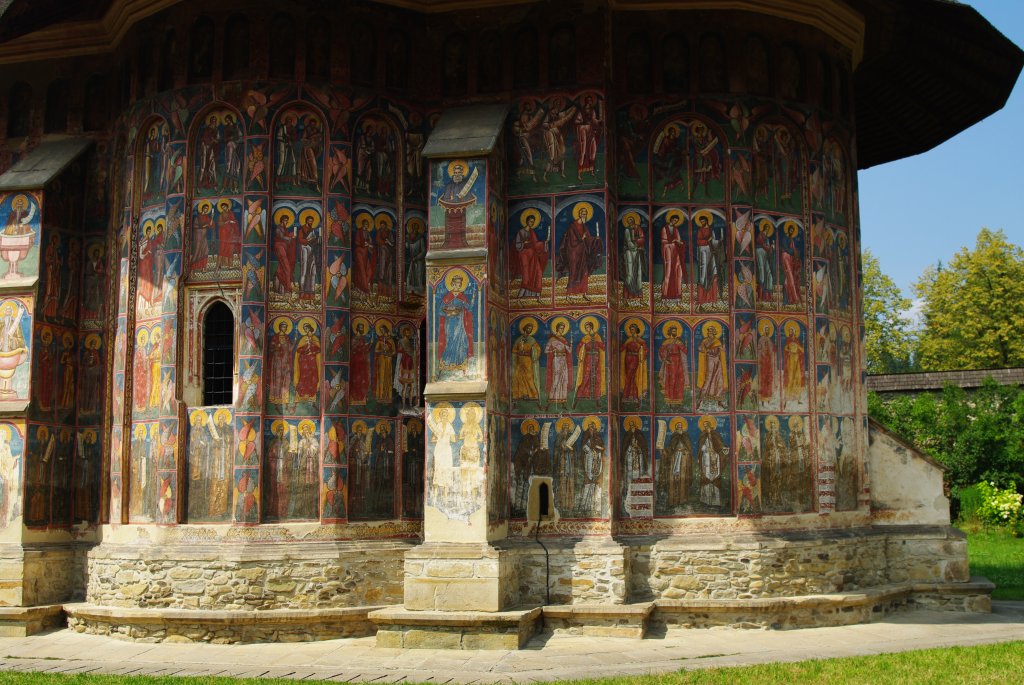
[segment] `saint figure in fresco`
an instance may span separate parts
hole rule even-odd
[[[193,224],[192,232],[193,238],[192,247],[191,270],[200,271],[207,268],[211,256],[216,257],[216,245],[217,231],[213,211],[213,205],[209,200],[203,200],[198,207],[198,213]]]
[[[392,229],[394,224],[388,214],[381,214],[376,221],[376,233],[374,237],[376,264],[375,264],[373,284],[375,294],[388,296],[392,294],[395,283],[395,264],[396,258],[394,237]]]
[[[774,375],[776,355],[775,342],[773,338],[774,326],[770,321],[765,320],[760,323],[759,328],[760,333],[757,344],[758,372],[758,396],[761,402],[771,401],[774,391]]]
[[[425,229],[422,221],[418,219],[409,221],[405,247],[406,270],[405,275],[405,287],[408,292],[423,295],[426,287],[425,257],[427,250],[427,238]]]
[[[561,178],[565,179],[565,160],[566,148],[563,128],[573,119],[576,109],[573,105],[564,109],[562,97],[555,97],[541,123],[541,132],[547,159],[544,169],[542,179],[546,184],[549,173],[558,173]]]
[[[600,494],[602,487],[605,445],[605,440],[598,417],[590,416],[584,419],[584,427],[581,454],[582,459],[583,485],[577,504],[577,511],[585,515],[598,515],[601,499]]]
[[[296,272],[293,276],[297,280],[300,299],[307,300],[313,300],[319,297],[321,273],[320,262],[320,238],[317,225],[319,218],[314,211],[306,211],[302,213],[302,223],[295,232],[296,250],[294,265]]]
[[[692,181],[693,187],[688,193],[688,197],[693,197],[693,191],[699,186],[703,186],[705,196],[710,196],[710,182],[721,179],[722,163],[718,148],[718,138],[711,131],[707,125],[700,121],[695,121],[691,126],[691,134],[690,143],[693,155]]]
[[[265,474],[265,482],[266,510],[269,517],[276,518],[283,518],[288,503],[288,473],[287,469],[289,459],[287,433],[289,425],[283,420],[276,420],[272,427],[273,438],[269,441]]]
[[[561,411],[565,409],[568,399],[569,385],[573,367],[572,347],[566,336],[568,328],[568,321],[563,317],[559,317],[552,323],[552,330],[549,336],[544,349],[546,362],[546,381],[545,385],[548,409]]]
[[[606,395],[606,363],[605,344],[601,337],[597,327],[597,321],[592,317],[585,317],[582,322],[583,336],[576,350],[577,369],[573,405],[573,409],[580,399],[598,400]]]
[[[372,230],[372,217],[367,213],[360,213],[355,220],[355,229],[353,237],[353,255],[352,284],[354,288],[365,294],[370,294],[375,275],[374,240]]]
[[[659,375],[659,380],[666,403],[671,406],[684,404],[686,390],[689,386],[688,371],[688,349],[686,343],[680,338],[681,326],[676,323],[665,324],[664,332],[666,337],[662,343],[658,353],[661,364]]]
[[[56,234],[52,234],[49,243],[46,248],[44,259],[46,271],[44,278],[45,288],[45,296],[43,310],[43,314],[51,320],[56,318],[60,294],[63,259],[60,249],[60,237]]]
[[[301,487],[292,499],[296,504],[292,515],[304,518],[312,518],[316,516],[317,510],[316,498],[319,479],[320,442],[315,432],[315,423],[307,420],[300,422],[296,456],[297,462],[294,470],[295,480],[301,483]]]
[[[291,222],[294,217],[290,211],[282,210],[277,213],[278,222],[273,237],[273,250],[277,263],[274,288],[279,294],[289,294],[293,291],[296,245],[296,237],[291,228]]]
[[[448,291],[441,300],[440,315],[442,320],[438,336],[439,369],[443,371],[466,373],[474,348],[473,323],[473,303],[466,294],[467,284],[462,270],[451,271],[445,280]]]
[[[693,481],[693,463],[691,443],[687,431],[687,421],[679,416],[671,420],[669,424],[671,432],[658,465],[659,490],[664,493],[666,505],[670,510],[687,502],[689,490]]]
[[[530,400],[537,401],[539,397],[539,360],[541,349],[534,336],[536,329],[535,319],[527,318],[520,325],[520,335],[512,347],[512,376],[511,387],[512,401],[523,400]]]
[[[762,474],[761,479],[763,500],[766,510],[786,510],[785,497],[786,490],[784,480],[783,467],[787,460],[785,442],[780,431],[779,417],[770,414],[764,419],[765,433],[762,438],[761,452],[762,456]]]
[[[397,384],[396,388],[400,394],[402,405],[408,408],[416,407],[418,403],[418,391],[419,385],[418,366],[416,362],[416,341],[413,337],[414,331],[411,325],[405,324],[401,329],[401,336],[396,345]]]
[[[802,417],[798,415],[792,415],[789,420],[789,436],[787,458],[783,465],[783,479],[792,511],[806,511],[810,506],[811,466],[808,442]]]
[[[294,184],[298,174],[298,161],[295,154],[295,142],[298,138],[297,122],[296,115],[288,112],[282,119],[275,132],[275,145],[277,166],[275,174],[279,182]]]
[[[217,265],[222,268],[230,268],[233,262],[237,263],[239,258],[241,239],[240,226],[228,200],[218,202],[218,217],[217,222],[218,244]]]
[[[796,251],[798,246],[796,240],[799,229],[794,222],[786,222],[784,231],[790,240],[785,241],[780,257],[783,284],[784,302],[788,304],[799,304],[803,302],[800,296],[800,287],[802,279],[802,260]]]
[[[697,350],[698,363],[697,378],[697,399],[696,406],[698,410],[706,401],[720,406],[725,400],[728,388],[726,352],[721,340],[721,326],[715,322],[707,322],[703,329],[704,337]]]
[[[586,95],[574,118],[575,140],[575,148],[577,163],[577,179],[582,181],[583,174],[589,173],[592,177],[596,178],[596,165],[598,146],[603,120],[600,104],[596,102],[594,95]]]
[[[757,298],[759,302],[772,302],[776,283],[774,259],[774,227],[769,220],[763,219],[760,224],[756,239],[755,253],[756,257],[757,285]]]
[[[515,245],[520,278],[519,298],[534,297],[539,298],[543,287],[543,276],[548,260],[548,244],[538,240],[535,233],[540,217],[539,211],[531,208],[523,212],[521,219],[522,225],[515,238]]]
[[[729,452],[716,428],[717,422],[713,416],[704,416],[699,420],[700,436],[698,440],[698,460],[700,473],[699,498],[701,503],[710,507],[719,507],[723,506],[722,487],[722,480],[728,466],[728,456]]]
[[[268,343],[267,361],[268,369],[268,397],[270,403],[284,406],[289,404],[291,400],[291,393],[293,366],[293,351],[290,335],[292,324],[289,320],[282,318],[276,321],[276,332],[270,336]]]
[[[74,337],[66,332],[62,338],[62,349],[59,355],[58,361],[61,372],[61,390],[57,404],[59,409],[65,410],[73,407],[75,402],[76,356],[74,348]]]
[[[322,155],[324,139],[319,120],[316,116],[309,116],[305,119],[300,144],[300,154],[298,168],[298,182],[319,193],[320,189],[320,159]]]
[[[393,385],[394,362],[397,352],[395,342],[391,335],[391,329],[387,322],[381,320],[376,327],[377,339],[373,349],[374,371],[373,369],[374,396],[377,402],[386,404],[392,401]]]
[[[572,211],[574,220],[568,227],[558,251],[557,268],[559,275],[567,275],[566,294],[571,295],[581,295],[587,300],[590,275],[599,268],[603,254],[601,238],[591,234],[587,224],[592,213],[591,205],[585,201],[575,205]]]
[[[663,270],[661,289],[661,300],[679,300],[681,296],[683,283],[688,280],[687,271],[687,246],[679,225],[683,217],[682,211],[672,210],[667,213],[666,221],[660,232],[660,242]]]
[[[626,470],[630,481],[647,478],[651,476],[647,442],[639,417],[627,417],[624,422],[624,432],[621,449],[621,463]]]
[[[713,252],[713,243],[722,244],[722,238],[718,237],[717,241],[710,223],[710,214],[706,212],[699,212],[696,218],[698,226],[696,235],[697,283],[697,304],[713,303],[719,298],[718,281],[718,265]]]
[[[309,320],[303,320],[299,325],[300,336],[294,348],[293,369],[294,396],[293,407],[299,403],[315,403],[319,389],[322,364],[321,346],[317,335],[316,326]]]
[[[91,334],[86,337],[81,356],[82,375],[81,380],[81,396],[80,407],[83,414],[95,414],[99,412],[100,404],[103,398],[104,377],[103,368],[103,358],[100,352],[101,339],[95,334]]]
[[[640,299],[643,295],[643,285],[647,259],[645,246],[646,242],[642,226],[638,220],[639,216],[636,212],[629,212],[623,218],[624,227],[620,247],[620,266],[621,270],[620,277],[623,287],[624,297],[628,300]]]
[[[565,417],[557,420],[552,464],[555,481],[556,497],[556,506],[563,515],[571,515],[575,507],[577,495],[576,484],[576,473],[578,468],[577,447],[578,435],[574,436],[575,423],[569,418]]]
[[[627,323],[627,340],[621,345],[620,361],[621,397],[623,402],[639,405],[647,396],[648,385],[647,350],[646,344],[642,337],[643,329],[638,320],[633,320]]]
[[[516,512],[525,514],[529,489],[529,480],[531,475],[538,475],[543,476],[550,475],[550,466],[544,457],[547,450],[540,443],[538,422],[533,419],[525,419],[520,427],[521,435],[512,458],[514,472],[513,477],[515,485],[513,507]]]
[[[370,384],[372,355],[373,351],[372,342],[372,336],[363,320],[357,320],[353,325],[354,333],[351,345],[350,358],[350,383],[349,387],[350,401],[353,405],[366,405]]]
[[[783,361],[784,365],[783,384],[783,410],[789,403],[799,403],[803,397],[806,386],[805,349],[800,339],[800,328],[795,322],[789,322],[785,327],[785,341],[783,345]]]

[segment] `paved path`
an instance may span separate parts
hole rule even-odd
[[[25,638],[0,638],[0,670],[96,674],[259,677],[380,683],[421,682],[462,684],[513,683],[668,672],[677,670],[884,653],[927,648],[1024,640],[1024,602],[996,602],[992,615],[920,611],[895,614],[875,623],[841,627],[783,631],[722,629],[672,631],[666,636],[641,640],[541,635],[520,651],[462,651],[377,649],[373,637],[312,643],[242,645],[178,644],[143,644],[61,630]]]

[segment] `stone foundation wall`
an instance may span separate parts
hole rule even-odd
[[[77,544],[41,545],[26,545],[10,544],[0,549],[0,606],[35,606],[80,600],[84,594],[86,546]]]
[[[403,555],[411,545],[404,543],[301,543],[255,545],[242,549],[188,546],[100,546],[89,553],[86,601],[96,605],[121,607],[238,610],[312,609],[401,604],[403,595],[402,573]]]
[[[962,533],[952,528],[934,528],[922,526],[918,528],[901,528],[893,531],[886,541],[886,560],[890,582],[964,582],[970,579],[966,539]]]
[[[546,581],[550,575],[550,604],[578,604],[593,603],[620,604],[627,601],[628,549],[614,542],[583,541],[579,542],[565,542],[545,541],[548,551],[550,571],[546,570],[545,551],[535,542],[516,543],[519,598],[521,604],[530,606],[548,603],[544,590]]]

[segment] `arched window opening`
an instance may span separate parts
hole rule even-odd
[[[189,70],[189,83],[209,81],[212,77],[214,50],[214,37],[215,29],[213,21],[207,17],[200,17],[194,23],[190,39]]]
[[[747,38],[746,67],[746,88],[749,93],[757,95],[769,95],[771,90],[770,63],[769,53],[767,45],[763,38],[757,35],[752,35]]]
[[[331,26],[324,16],[314,16],[307,21],[308,43],[305,63],[306,75],[306,80],[311,82],[326,81],[330,80],[331,52]]]
[[[102,75],[93,75],[86,81],[83,114],[83,130],[88,131],[97,131],[106,128],[108,120],[108,79]]]
[[[372,86],[376,79],[376,38],[373,27],[366,24],[359,24],[354,27],[352,34],[361,36],[361,40],[352,42],[350,54],[350,60],[351,80],[354,85]]]
[[[176,56],[176,36],[175,32],[172,28],[165,33],[161,50],[161,55],[160,72],[158,86],[158,91],[164,91],[173,88],[174,84],[174,67]]]
[[[456,34],[451,36],[445,41],[443,49],[442,70],[443,94],[447,96],[465,95],[468,87],[468,59],[467,48],[468,42],[464,34]]]
[[[727,90],[727,82],[725,53],[722,40],[718,35],[704,35],[700,42],[699,65],[700,86],[703,93],[710,93],[723,92]]]
[[[50,84],[47,91],[44,131],[46,133],[56,133],[66,131],[68,123],[68,105],[69,83],[66,79],[60,79]]]
[[[223,62],[223,79],[230,80],[248,77],[250,54],[249,48],[250,42],[249,19],[243,15],[237,14],[231,16],[226,23]]]
[[[234,342],[235,328],[233,315],[228,306],[222,302],[216,302],[209,309],[203,322],[203,402],[204,406],[229,405],[233,403],[234,353]]]
[[[651,91],[652,53],[649,38],[645,32],[636,32],[628,37],[626,49],[626,71],[628,92],[636,94],[643,94]]]
[[[549,85],[566,85],[576,81],[576,37],[574,28],[570,25],[562,25],[554,29],[549,36],[548,65]]]
[[[16,138],[26,136],[29,132],[31,116],[32,92],[31,86],[24,82],[14,84],[9,92],[7,138]]]
[[[284,78],[291,79],[295,77],[296,50],[296,44],[294,40],[281,40],[280,36],[296,36],[296,26],[294,20],[288,14],[280,13],[274,16],[272,20],[273,31],[271,31],[270,60],[269,69],[271,78]]]
[[[689,48],[685,38],[680,34],[671,34],[663,40],[660,51],[662,59],[661,65],[663,86],[666,91],[676,93],[689,91]]]
[[[481,35],[480,40],[480,46],[481,58],[477,68],[477,81],[476,89],[478,93],[491,93],[498,92],[504,89],[504,61],[505,55],[502,38],[497,32],[488,32]]]
[[[408,86],[409,54],[409,36],[403,32],[396,32],[387,47],[385,67],[385,84],[388,89],[399,91],[405,91]]]
[[[537,57],[538,43],[536,31],[531,27],[527,26],[518,32],[515,38],[516,48],[513,52],[513,87],[517,89],[535,87],[538,82],[538,70]]]

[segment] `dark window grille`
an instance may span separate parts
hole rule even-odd
[[[233,401],[234,360],[234,319],[229,307],[220,301],[211,306],[206,315],[203,328],[203,380],[204,405],[230,405]]]

